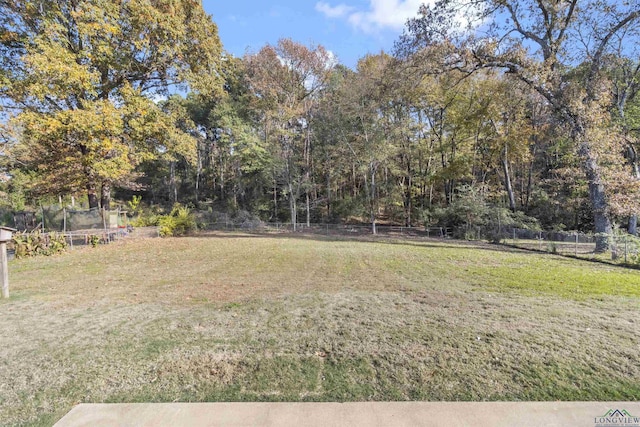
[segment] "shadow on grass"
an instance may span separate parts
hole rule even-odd
[[[500,244],[507,248],[517,249],[523,252],[527,252],[532,253],[553,255],[565,258],[582,261],[601,264],[613,267],[624,268],[622,269],[640,270],[640,265],[625,263],[616,263],[605,259],[593,258],[595,257],[587,258],[583,257],[566,253],[550,253],[546,251],[538,249],[533,248],[529,248],[512,245],[507,243]]]
[[[278,232],[243,230],[206,230],[188,237],[221,239],[240,238],[256,238],[309,240],[323,242],[341,242],[374,243],[435,249],[470,249],[506,253],[535,254],[552,256],[610,266],[625,269],[640,270],[640,266],[610,262],[606,260],[595,258],[586,258],[569,254],[553,253],[536,249],[517,246],[504,243],[500,244],[477,241],[458,240],[446,238],[437,238],[412,235],[387,233],[374,235],[358,233],[352,235],[332,232],[328,234],[324,234],[305,232]]]
[[[436,249],[477,249],[496,252],[517,253],[529,253],[530,251],[522,248],[499,245],[477,241],[467,241],[444,238],[433,238],[407,235],[381,234],[376,235],[356,234],[352,235],[335,233],[325,234],[302,232],[280,232],[234,231],[217,230],[213,231],[205,231],[189,236],[197,238],[216,238],[220,239],[241,238],[256,238],[309,240],[323,242],[341,242],[374,243]]]

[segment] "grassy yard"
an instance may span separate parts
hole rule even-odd
[[[10,267],[12,298],[0,304],[0,424],[51,425],[75,404],[81,402],[196,401],[517,400],[640,400],[640,271],[553,256],[515,251],[494,246],[412,239],[332,239],[315,236],[261,235],[214,233],[190,238],[129,240],[103,247],[79,249],[61,256],[12,261]]]

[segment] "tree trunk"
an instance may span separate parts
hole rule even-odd
[[[412,184],[411,177],[409,177],[408,183],[405,189],[404,194],[404,200],[405,220],[405,224],[407,227],[411,227],[412,219],[411,220],[412,202]]]
[[[307,227],[310,227],[310,199],[309,192],[307,189],[306,194],[306,221]]]
[[[200,144],[198,141],[197,150],[197,166],[195,184],[195,200],[197,204],[199,201],[199,197],[200,183],[203,167],[202,155],[201,154]]]
[[[507,145],[505,144],[502,162],[503,166],[503,169],[505,177],[505,188],[507,192],[509,200],[509,207],[512,212],[516,212],[516,207],[515,198],[512,185],[509,171],[509,167],[507,155]]]
[[[637,227],[638,217],[636,213],[629,218],[628,231],[628,233],[632,235],[637,235]]]
[[[355,197],[357,196],[357,182],[356,171],[356,167],[355,163],[352,163],[352,196]]]
[[[273,187],[273,199],[274,215],[274,219],[277,223],[278,219],[278,209],[277,190],[277,182],[274,178]]]
[[[406,161],[406,175],[403,179],[403,201],[405,216],[405,224],[407,227],[411,227],[411,212],[413,207],[412,200],[413,175],[413,171],[411,167],[411,158],[408,156],[403,156]]]
[[[612,226],[608,211],[608,203],[603,184],[595,182],[589,182],[590,199],[593,207],[594,221],[596,236],[596,247],[595,252],[600,253],[605,252],[609,247],[609,240],[612,233]]]
[[[525,199],[523,207],[524,207],[525,212],[529,210],[529,205],[531,198],[532,191],[533,185],[533,176],[535,157],[535,148],[533,153],[532,158],[529,164],[527,175],[527,183]]]
[[[87,189],[88,202],[89,204],[89,209],[98,208],[99,206],[99,200],[97,194],[96,184],[95,181],[91,180],[87,183],[86,189]]]
[[[219,182],[220,200],[225,201],[226,201],[226,193],[225,172],[225,168],[226,166],[222,157],[220,154],[219,159]]]
[[[278,222],[278,212],[277,193],[277,182],[274,178],[273,189],[273,198],[274,216],[274,220]]]
[[[293,190],[293,186],[291,182],[289,182],[288,186],[289,192],[289,196],[290,212],[291,222],[293,227],[293,231],[297,231],[297,209],[295,196]]]
[[[309,191],[311,183],[311,176],[310,172],[311,168],[311,129],[309,125],[310,121],[307,117],[307,131],[306,135],[304,151],[305,161],[305,188],[306,210],[306,223],[307,227],[310,227],[310,198]]]
[[[445,179],[444,187],[446,204],[449,205],[454,201],[454,195],[455,181],[452,179],[447,179],[446,181]]]
[[[332,200],[331,187],[331,174],[330,172],[331,168],[329,164],[329,161],[327,160],[326,186],[326,205],[327,213],[326,222],[329,222],[331,217],[331,211],[332,207],[331,204]],[[327,158],[328,160],[328,156],[327,154]]]
[[[173,204],[177,203],[177,194],[176,173],[176,162],[171,160],[170,165],[170,184],[171,200]]]
[[[370,166],[371,177],[370,192],[370,219],[372,228],[372,232],[374,235],[377,234],[376,223],[376,189],[375,176],[377,167],[373,163]]]
[[[579,140],[578,151],[584,162],[585,169],[589,190],[589,195],[594,217],[594,222],[596,237],[596,244],[595,253],[601,253],[607,251],[610,245],[610,237],[612,233],[612,226],[609,209],[609,205],[601,175],[600,166],[598,165],[596,156],[592,153],[589,142],[584,140],[584,134],[579,134],[577,139]]]
[[[633,176],[637,179],[640,179],[640,166],[638,163],[638,157],[636,151],[633,146],[630,145],[628,148],[629,154],[629,158],[631,163]],[[638,215],[635,213],[630,216],[629,220],[628,229],[628,233],[633,235],[637,235],[637,229]]]
[[[101,198],[100,202],[102,210],[108,211],[112,208],[110,208],[111,194],[111,185],[109,182],[105,182],[102,184],[101,191]]]

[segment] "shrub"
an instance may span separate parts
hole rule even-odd
[[[437,224],[438,226],[452,228],[455,237],[470,240],[486,238],[493,242],[498,243],[503,238],[502,233],[506,228],[516,228],[539,231],[541,227],[536,219],[528,216],[521,212],[512,212],[508,209],[490,204],[486,200],[484,192],[477,188],[465,185],[458,188],[454,201],[445,208],[435,208],[422,213],[422,218],[426,226]]]
[[[173,236],[175,232],[176,228],[176,222],[175,218],[169,215],[159,217],[158,225],[160,226],[159,232],[160,236],[165,237]]]
[[[164,237],[169,236],[180,236],[188,234],[196,230],[197,228],[196,218],[191,212],[189,208],[176,204],[169,215],[164,215],[159,217],[158,225],[160,226],[160,235]]]
[[[640,238],[631,234],[629,234],[624,230],[620,229],[618,225],[614,224],[613,235],[609,236],[612,260],[620,259],[620,262],[624,262],[625,258],[628,264],[633,264],[640,265]]]
[[[162,216],[157,214],[149,213],[148,214],[142,213],[131,221],[131,225],[135,227],[149,227],[156,226],[160,225],[160,220]]]
[[[97,235],[89,235],[88,237],[88,241],[90,245],[94,248],[97,247],[100,241],[100,237]]]
[[[130,222],[131,225],[135,227],[148,227],[159,226],[160,219],[165,212],[158,206],[143,206],[141,196],[134,196],[131,202],[127,202],[130,213],[133,217]]]
[[[66,251],[67,247],[66,239],[63,235],[56,233],[42,233],[38,230],[31,233],[22,233],[13,235],[13,243],[15,247],[15,254],[16,258],[21,258],[42,255],[48,256],[58,254]]]
[[[127,202],[127,207],[131,215],[139,216],[142,212],[142,207],[141,203],[142,199],[142,196],[133,195],[132,200]]]

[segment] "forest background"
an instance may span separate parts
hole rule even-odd
[[[591,0],[524,0],[442,1],[421,8],[418,17],[409,20],[393,51],[363,56],[354,70],[340,64],[326,48],[284,39],[238,58],[224,51],[215,23],[195,0],[0,1],[0,92],[2,121],[0,136],[4,222],[10,225],[10,213],[58,202],[108,209],[140,197],[145,207],[159,211],[180,204],[209,212],[248,213],[264,221],[305,223],[368,222],[402,224],[408,226],[492,226],[497,223],[532,229],[594,231],[603,237],[620,228],[637,235],[637,214],[640,210],[640,171],[637,154],[640,143],[640,62],[638,58],[640,9],[638,2]],[[597,241],[597,251],[608,248],[607,238]]]

